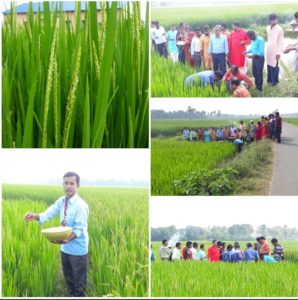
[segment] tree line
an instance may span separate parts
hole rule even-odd
[[[258,226],[255,231],[253,226],[249,224],[235,224],[229,227],[223,226],[218,226],[206,227],[188,226],[183,229],[178,229],[174,226],[154,228],[151,228],[151,241],[160,241],[164,239],[170,240],[173,236],[176,236],[178,240],[182,241],[191,240],[235,240],[242,241],[253,240],[257,234],[263,235],[269,238],[272,237],[276,237],[280,240],[294,240],[298,239],[298,228],[291,228],[286,225],[282,226],[278,226],[270,227],[263,225]]]

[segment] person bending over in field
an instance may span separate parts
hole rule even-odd
[[[160,259],[163,260],[169,260],[171,254],[171,250],[169,246],[168,245],[168,240],[165,239],[162,241],[162,245],[159,250]]]
[[[62,241],[53,241],[53,243],[60,244],[62,267],[65,280],[70,291],[71,296],[76,297],[85,297],[85,292],[87,279],[88,257],[88,243],[89,241],[87,227],[88,229],[88,217],[89,211],[87,203],[77,194],[78,189],[80,185],[80,179],[79,175],[73,172],[68,172],[63,177],[63,184],[65,195],[61,197],[43,213],[26,213],[24,218],[27,222],[32,221],[36,221],[40,224],[43,224],[58,215],[60,216],[60,222],[61,226],[68,226],[73,228],[71,235],[66,239]]]
[[[282,245],[278,243],[278,239],[274,238],[271,241],[271,242],[274,247],[273,252],[272,254],[274,258],[276,261],[280,261],[284,260],[284,249]]]
[[[233,92],[233,97],[237,97],[236,98],[241,97],[248,98],[246,97],[251,97],[251,95],[250,93],[245,86],[241,84],[241,82],[237,79],[232,79],[231,82],[231,88]]]
[[[253,250],[253,246],[252,243],[247,243],[247,247],[245,251],[244,252],[244,260],[247,262],[258,262],[259,258],[259,256],[258,252],[254,249]]]
[[[241,84],[246,86],[249,90],[252,87],[253,83],[252,81],[246,74],[239,70],[238,66],[234,65],[232,65],[227,71],[223,77],[223,80],[227,85],[230,92],[234,92],[233,91],[231,84],[232,79],[238,79],[241,83]]]
[[[200,82],[201,86],[206,87],[207,85],[211,85],[213,89],[216,83],[219,87],[220,85],[220,81],[221,81],[223,77],[223,73],[220,71],[205,70],[197,73],[195,73],[187,77],[184,82],[185,86],[188,86],[193,85]]]

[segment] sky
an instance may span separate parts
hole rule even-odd
[[[7,0],[4,1],[2,0],[0,2],[0,12],[6,11],[5,10],[10,8],[10,5],[11,1]],[[146,6],[144,2],[141,2],[141,16],[144,21],[146,14]],[[29,0],[16,0],[17,4],[20,5],[24,3],[29,3]],[[31,2],[44,2],[41,0],[34,0]],[[67,0],[65,1],[69,1],[71,0]]]
[[[291,197],[258,197],[152,197],[150,200],[150,227],[164,227],[174,225],[178,229],[184,228],[188,226],[198,226],[202,227],[215,226],[230,226],[234,224],[250,224],[254,227],[264,224],[268,226],[281,226],[286,225],[290,227],[298,227],[297,218],[297,198]]]
[[[121,181],[126,182],[129,186],[136,181],[143,182],[143,186],[148,186],[150,170],[149,154],[149,150],[145,149],[85,149],[69,149],[65,150],[55,149],[48,150],[34,149],[19,149],[9,150],[3,149],[1,152],[0,163],[2,175],[1,178],[4,183],[27,184],[43,184],[51,180],[62,181],[63,174],[69,171],[77,172],[80,176],[82,181],[82,186],[87,181],[110,181],[111,183]]]
[[[236,99],[233,98],[229,99],[205,99],[183,98],[185,99],[177,98],[173,98],[169,99],[152,99],[150,103],[150,109],[153,110],[160,109],[166,111],[174,111],[181,110],[185,111],[189,105],[199,111],[204,110],[208,112],[215,110],[221,110],[222,113],[241,115],[258,114],[262,115],[267,114],[278,109],[281,114],[292,113],[298,113],[298,102],[296,98],[290,99],[264,99],[254,98],[244,99],[246,98]]]

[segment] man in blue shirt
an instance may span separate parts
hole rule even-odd
[[[228,60],[228,55],[229,51],[228,48],[228,44],[226,36],[220,34],[221,32],[221,27],[222,26],[219,25],[215,26],[214,31],[215,35],[212,36],[210,40],[209,47],[209,51],[208,51],[212,57],[213,66],[213,70],[216,71],[221,71],[224,75],[226,72],[226,63]]]
[[[84,297],[87,279],[88,255],[88,244],[89,240],[88,233],[88,217],[89,211],[87,203],[82,199],[81,199],[77,193],[80,183],[80,179],[79,175],[73,172],[67,172],[63,178],[63,183],[65,195],[61,197],[43,213],[28,213],[24,216],[25,221],[32,221],[36,220],[40,225],[46,222],[58,215],[60,215],[60,222],[61,226],[68,226],[73,228],[71,235],[66,239],[62,241],[52,241],[56,244],[60,244],[63,273],[71,295],[75,297]]]
[[[190,141],[190,130],[187,128],[186,127],[183,131],[183,136],[184,140],[189,141]]]
[[[244,252],[244,257],[245,261],[250,262],[258,262],[259,260],[259,255],[257,251],[253,249],[253,247],[252,243],[247,243],[247,248]]]
[[[263,72],[265,59],[264,55],[265,43],[263,38],[259,36],[253,31],[249,31],[248,30],[247,35],[252,42],[252,44],[250,50],[246,51],[245,54],[252,58],[252,65],[253,75],[255,79],[256,88],[261,92],[262,92],[263,86]]]
[[[212,85],[210,86],[214,87],[215,82],[219,82],[223,77],[223,73],[220,71],[216,71],[206,70],[191,75],[186,78],[184,82],[185,85],[196,84],[194,83],[198,80],[201,84],[204,87],[208,85]]]
[[[217,141],[222,141],[223,139],[224,132],[223,132],[222,128],[218,128],[220,129],[217,129],[216,134]]]

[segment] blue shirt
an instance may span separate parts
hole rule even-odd
[[[214,35],[213,35],[210,40],[208,53],[209,52],[210,53],[216,54],[220,54],[223,53],[228,54],[229,51],[228,48],[227,38],[225,36],[221,35],[218,37],[217,37]]]
[[[191,75],[186,78],[185,83],[186,84],[191,84],[195,82],[195,80],[199,78],[202,86],[205,86],[209,84],[213,85],[214,83],[214,72],[210,70],[204,70],[206,71],[199,72]]]
[[[235,251],[231,253],[231,262],[236,263],[240,263],[242,260],[242,255],[240,251]]]
[[[219,138],[223,138],[224,132],[223,131],[218,129],[216,132],[216,136]]]
[[[262,56],[264,56],[265,42],[263,38],[259,36],[258,35],[254,41],[252,41],[252,43],[251,48],[247,51],[245,53],[253,55]]]
[[[244,257],[246,261],[255,261],[259,259],[259,255],[256,250],[255,250],[252,248],[247,248],[244,252]]]
[[[75,233],[77,237],[68,243],[61,245],[61,251],[67,254],[80,256],[88,254],[88,245],[89,241],[88,232],[88,219],[89,209],[87,203],[76,194],[68,200],[67,207],[65,222],[66,220],[66,226],[73,227],[73,233]],[[39,214],[39,219],[38,223],[42,224],[50,220],[56,216],[56,215],[60,214],[60,225],[64,218],[65,196],[61,197],[43,213]]]
[[[171,30],[167,32],[166,37],[168,45],[168,49],[170,53],[178,53],[178,49],[176,43],[176,38],[177,32],[176,30],[174,31]]]
[[[232,252],[227,250],[226,249],[223,253],[222,257],[222,261],[226,262],[230,262],[231,260],[231,256]]]
[[[185,140],[189,139],[190,137],[190,131],[186,129],[183,131],[183,136]]]

